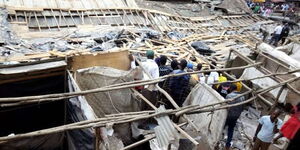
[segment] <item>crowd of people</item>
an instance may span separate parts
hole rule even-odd
[[[183,59],[179,61],[168,59],[166,56],[162,55],[155,59],[154,58],[154,51],[149,50],[146,52],[147,60],[141,63],[142,66],[152,79],[156,79],[160,76],[163,76],[175,74],[180,74],[188,72],[201,71],[202,69],[204,73],[188,74],[173,76],[158,84],[159,87],[167,91],[177,104],[177,105],[181,107],[193,87],[198,83],[206,84],[214,89],[223,97],[228,100],[228,104],[234,104],[245,101],[245,97],[241,95],[242,86],[241,82],[227,82],[227,78],[220,73],[214,70],[217,65],[215,62],[212,62],[208,71],[204,71],[209,68],[203,69],[202,64],[198,64],[195,66],[191,63]],[[253,150],[267,150],[271,143],[276,141],[283,136],[287,138],[291,141],[287,150],[293,150],[299,146],[299,142],[300,133],[299,135],[300,121],[300,102],[298,105],[293,107],[291,113],[291,118],[285,123],[277,117],[282,113],[279,109],[276,109],[270,113],[270,115],[263,116],[258,120],[259,124],[253,139],[254,143]],[[227,127],[227,138],[225,146],[225,149],[230,149],[235,126],[244,108],[244,104],[232,107],[228,108],[228,112],[224,128]],[[157,94],[157,88],[150,88],[148,87],[144,89],[153,96],[146,95],[154,105],[164,104],[168,108],[174,108],[170,102],[164,99],[164,97]],[[131,55],[132,67],[135,68],[134,62]],[[275,133],[280,133],[280,136],[274,138]],[[166,65],[168,61],[170,61],[170,65]]]
[[[253,11],[253,13],[257,14],[261,14],[261,15],[266,17],[270,16],[273,12],[277,11],[278,12],[283,12],[284,14],[284,16],[291,17],[295,13],[296,9],[297,8],[292,5],[287,3],[282,3],[280,4],[268,2],[269,3],[256,3],[251,0],[247,0],[247,4],[249,8]]]

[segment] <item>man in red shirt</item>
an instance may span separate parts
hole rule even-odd
[[[295,106],[291,115],[291,118],[285,123],[284,124],[280,130],[280,135],[274,139],[274,143],[275,142],[280,138],[284,136],[285,137],[290,140],[289,146],[288,146],[287,150],[298,150],[300,146],[300,142],[299,144],[300,138],[300,103],[298,103],[297,106]]]

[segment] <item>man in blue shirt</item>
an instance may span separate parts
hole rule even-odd
[[[236,125],[238,119],[243,110],[243,105],[239,105],[239,106],[230,107],[228,110],[227,118],[225,124],[225,126],[228,126],[227,139],[226,143],[225,148],[228,149],[230,148],[233,135],[234,129],[234,128]],[[237,92],[237,86],[235,84],[231,84],[230,87],[231,94],[230,92],[226,97],[226,99],[230,99],[234,98],[240,94],[241,93]],[[233,104],[241,102],[245,100],[244,96],[242,96],[237,98],[231,102],[227,103],[229,104]]]
[[[188,95],[190,91],[189,85],[190,75],[185,75],[181,76],[171,77],[168,84],[169,84],[168,87],[170,91],[170,94],[177,104],[181,107],[183,103]],[[173,73],[176,74],[185,73],[185,69],[187,66],[187,61],[185,60],[181,60],[178,66],[179,68],[178,70],[174,70]]]

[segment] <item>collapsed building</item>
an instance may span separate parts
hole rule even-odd
[[[263,42],[259,30],[262,26],[268,29],[274,28],[276,22],[259,16],[239,13],[227,15],[204,17],[189,17],[176,15],[150,9],[141,8],[132,0],[95,1],[91,0],[85,1],[29,1],[13,0],[0,2],[1,7],[1,64],[0,73],[1,83],[0,114],[2,121],[1,125],[0,149],[7,149],[154,149],[214,149],[224,147],[223,127],[227,114],[226,108],[231,106],[228,102],[207,84],[199,83],[192,89],[183,106],[179,107],[165,90],[159,89],[160,93],[173,105],[175,109],[167,109],[162,105],[157,106],[135,89],[135,87],[159,83],[173,75],[152,79],[142,80],[147,74],[141,66],[136,69],[131,69],[131,62],[128,55],[133,54],[138,61],[143,61],[146,51],[150,49],[154,51],[156,56],[164,55],[171,59],[185,59],[194,64],[201,63],[206,69],[213,65],[212,61],[217,62],[216,69],[194,72],[188,74],[216,71],[220,72],[232,82],[239,82],[243,83],[242,94],[248,99],[242,103],[248,105],[239,120],[233,146],[238,149],[251,149],[251,142],[257,123],[257,119],[261,114],[265,114],[273,108],[286,103],[298,104],[300,91],[299,81],[299,34],[292,35],[283,46],[275,48]],[[149,105],[151,110],[142,110],[144,104]],[[180,118],[178,123],[173,120],[174,115]],[[271,145],[275,148],[282,149],[282,145]],[[147,127],[140,128],[147,121]]]

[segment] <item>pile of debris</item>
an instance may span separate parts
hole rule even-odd
[[[243,0],[193,0],[193,2],[187,1],[177,1],[175,2],[171,0],[160,1],[146,0],[136,0],[137,4],[142,8],[153,9],[160,11],[166,12],[171,14],[190,17],[208,16],[211,15],[221,15],[240,14],[251,13],[251,11],[247,6],[245,1]]]
[[[6,118],[1,125],[0,145],[0,149],[50,149],[153,149],[207,149],[224,148],[226,138],[223,127],[227,116],[227,108],[235,106],[227,103],[237,98],[226,100],[213,88],[225,82],[206,83],[196,82],[181,108],[164,88],[160,88],[157,84],[176,76],[218,72],[227,78],[227,83],[238,83],[242,84],[241,93],[247,100],[237,104],[246,106],[239,119],[233,139],[232,147],[240,150],[252,148],[252,141],[259,117],[281,103],[299,103],[300,92],[299,69],[299,42],[293,38],[300,36],[295,34],[281,47],[275,48],[263,42],[261,28],[269,30],[276,26],[276,22],[254,15],[238,15],[199,17],[198,7],[202,9],[221,10],[237,14],[248,12],[244,2],[235,0],[236,8],[231,7],[232,1],[226,0],[200,0],[193,4],[196,17],[188,17],[169,14],[159,11],[135,8],[111,8],[77,9],[50,8],[36,9],[12,8],[0,9],[1,36],[0,79],[0,104],[1,108],[0,115]],[[156,57],[167,56],[167,66],[174,60],[186,60],[194,67],[201,63],[204,69],[180,74],[172,74],[153,79],[141,64],[145,59],[146,50],[153,50]],[[148,98],[143,90],[149,85],[154,85],[164,100]],[[167,6],[175,6],[181,10],[181,5],[162,2]],[[123,0],[118,0],[122,5],[127,6]],[[173,109],[166,108],[169,102]],[[132,59],[131,55],[135,55],[135,63]],[[95,2],[88,1],[89,5]]]

